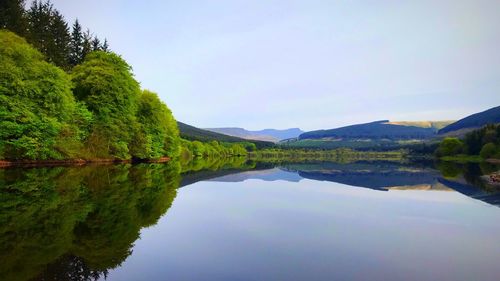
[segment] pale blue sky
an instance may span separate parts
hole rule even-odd
[[[121,55],[131,64],[142,87],[157,92],[172,110],[178,120],[200,127],[238,126],[250,129],[299,127],[308,130],[333,127],[382,119],[399,120],[437,120],[456,119],[500,104],[500,1],[269,1],[143,1],[93,0],[81,1],[53,0],[54,5],[72,22],[77,16],[82,24],[101,37],[107,37],[113,50]]]

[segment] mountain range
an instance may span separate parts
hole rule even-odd
[[[214,140],[225,142],[237,142],[250,141],[256,144],[258,148],[271,147],[279,141],[293,147],[305,147],[328,148],[348,147],[366,149],[377,147],[393,148],[398,146],[400,142],[430,140],[447,136],[459,136],[488,124],[500,123],[500,105],[488,110],[471,115],[457,121],[395,121],[383,120],[331,129],[304,132],[298,128],[284,129],[286,130],[269,129],[253,131],[235,127],[201,129],[179,122],[179,129],[182,137],[189,140],[209,141]]]
[[[207,142],[215,140],[221,142],[247,142],[250,140],[237,137],[231,136],[210,131],[198,128],[178,121],[178,127],[180,132],[180,136],[185,139],[193,141],[196,140],[204,142]],[[255,143],[258,148],[272,147],[275,143],[265,141],[253,140],[251,142]]]
[[[452,121],[442,121],[436,122],[432,121],[412,122],[403,121],[401,122],[391,122],[388,120],[381,120],[368,123],[352,125],[333,129],[312,131],[301,134],[298,139],[300,140],[309,139],[323,139],[327,138],[334,139],[389,139],[393,140],[416,139],[425,139],[434,137],[438,129],[438,127],[452,123]]]

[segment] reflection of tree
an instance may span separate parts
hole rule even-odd
[[[459,176],[463,172],[461,167],[457,164],[452,162],[442,161],[437,163],[437,167],[438,169],[445,178],[455,178]]]
[[[74,168],[44,168],[24,170],[20,169],[12,169],[0,170],[0,275],[7,280],[27,280],[39,274],[39,279],[47,279],[57,273],[69,280],[90,280],[119,265],[131,252],[132,243],[137,239],[141,228],[155,224],[161,215],[167,211],[175,197],[180,180],[180,166],[174,162],[167,165],[149,164],[134,165],[90,166]],[[48,265],[49,271],[40,274]],[[50,275],[50,268],[55,271]]]
[[[86,264],[84,260],[78,257],[71,255],[64,255],[57,260],[46,267],[46,269],[35,279],[42,280],[60,280],[83,281],[90,281],[99,279],[102,276],[106,277],[108,272],[106,271],[100,271],[92,269]]]

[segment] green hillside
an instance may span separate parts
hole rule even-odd
[[[178,121],[178,125],[181,137],[188,140],[196,140],[204,142],[207,142],[215,140],[221,142],[251,142],[255,144],[259,148],[273,147],[274,143],[271,142],[250,140],[232,136],[222,134],[198,128]]]

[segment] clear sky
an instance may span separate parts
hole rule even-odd
[[[77,16],[82,24],[100,37],[107,37],[113,50],[121,55],[131,64],[142,87],[157,92],[172,110],[178,120],[200,127],[238,126],[250,129],[299,127],[305,130],[328,128],[383,119],[397,120],[439,120],[456,119],[500,104],[500,1],[437,1],[313,1],[234,0],[220,1],[145,1],[91,0],[81,1],[53,0],[54,5],[72,22]]]

